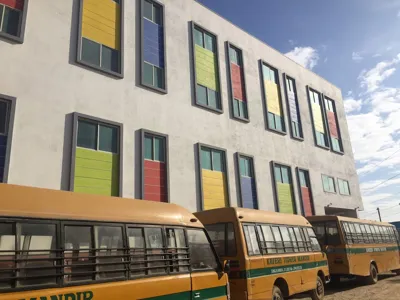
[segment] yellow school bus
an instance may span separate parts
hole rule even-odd
[[[326,256],[321,250],[310,223],[302,216],[241,208],[221,208],[194,213],[205,226],[221,260],[229,260],[230,264],[229,280],[232,300],[265,299],[281,300],[294,294],[310,291],[312,299],[317,300],[324,299],[324,284],[329,282],[329,273]]]
[[[111,197],[99,196],[10,185],[0,184],[0,300],[99,300],[134,299],[213,299],[224,300],[229,299],[228,277],[224,272],[209,238],[203,226],[194,215],[177,205]]]
[[[378,273],[393,271],[399,274],[400,268],[399,243],[397,232],[395,228],[392,224],[387,223],[337,216],[315,216],[307,218],[313,226],[320,244],[327,253],[330,272],[333,281],[340,281],[340,277],[349,277],[354,276],[363,277],[367,283],[372,284],[378,282]]]

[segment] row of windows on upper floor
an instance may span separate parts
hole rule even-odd
[[[123,0],[105,0],[111,3],[98,3],[94,5],[95,0],[80,0],[78,49],[77,58],[78,63],[123,78],[123,17]],[[141,0],[141,84],[146,87],[167,94],[167,73],[165,31],[165,10],[164,5],[153,0]],[[218,40],[216,35],[196,24],[192,23],[192,44],[194,88],[195,102],[197,106],[219,113],[223,113],[219,61]],[[288,119],[291,136],[296,139],[301,141],[305,138],[301,120],[299,102],[295,79],[284,74],[283,77],[285,93],[281,92],[280,71],[260,59],[261,84],[263,89],[263,102],[266,126],[269,130],[282,134],[287,133],[283,100],[285,94]],[[317,91],[307,87],[307,91],[314,133],[314,141],[317,146],[342,154],[344,150],[336,110],[335,101]],[[233,118],[245,122],[250,122],[249,104],[247,95],[243,56],[243,51],[227,41],[228,74],[230,106]],[[0,36],[7,37],[22,42],[27,11],[28,0],[0,0]]]
[[[78,114],[74,114],[74,125],[72,150],[70,190],[78,192],[116,196],[121,196],[122,146],[122,124]],[[168,136],[142,129],[140,162],[141,199],[165,202],[169,201],[169,185]],[[226,150],[211,146],[198,144],[197,160],[198,164],[198,181],[201,193],[201,209],[209,209],[230,206],[228,170]],[[241,207],[259,209],[259,201],[254,158],[250,155],[236,153],[235,159]],[[297,207],[291,167],[280,163],[271,162],[274,195],[276,211],[297,214]],[[10,131],[11,109],[10,101],[0,99],[0,181],[2,181],[10,146],[12,135]],[[309,171],[301,168],[296,169],[301,211],[306,216],[315,214],[313,197],[311,188]],[[335,178],[322,174],[323,187],[325,192],[336,193]],[[347,180],[338,179],[339,195],[350,195],[349,184]]]

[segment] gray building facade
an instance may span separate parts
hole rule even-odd
[[[301,214],[341,214],[356,216],[356,210],[363,208],[357,174],[340,89],[285,56],[193,0],[153,1],[102,0],[98,3],[113,2],[97,9],[107,18],[107,9],[113,9],[114,19],[107,20],[110,33],[99,24],[104,20],[89,21],[90,0],[56,1],[26,1],[17,31],[0,35],[0,63],[2,70],[0,86],[0,179],[6,183],[53,189],[68,190],[176,203],[192,211],[230,205]]]

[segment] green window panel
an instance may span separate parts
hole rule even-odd
[[[201,154],[201,168],[204,169],[215,171],[225,172],[225,159],[224,154],[222,151],[205,147],[201,147],[200,156]]]
[[[165,162],[165,138],[159,136],[155,136],[148,134],[145,135],[144,151],[144,155],[145,159],[157,161],[161,162]]]
[[[336,193],[335,183],[334,182],[334,178],[326,175],[322,175],[323,187],[323,188],[325,192]]]
[[[277,189],[279,208],[279,212],[283,213],[287,213],[294,214],[295,212],[294,198],[292,193],[291,186],[290,184],[284,183],[277,183]]]
[[[246,157],[240,156],[239,161],[240,175],[243,176],[249,177],[253,177],[252,164],[252,159],[248,157]]]

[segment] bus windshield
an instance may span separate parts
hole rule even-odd
[[[340,237],[338,229],[337,222],[335,221],[327,221],[325,222],[312,222],[312,227],[313,225],[318,240],[321,246],[336,246],[341,244],[342,243]]]

